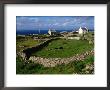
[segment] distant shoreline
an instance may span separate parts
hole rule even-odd
[[[37,34],[47,34],[48,32],[48,30],[40,30],[40,33],[39,30],[17,30],[16,33],[16,35],[24,35]],[[76,31],[74,30],[55,30],[58,32],[67,31],[67,32]],[[95,31],[93,30],[88,30],[91,31]]]

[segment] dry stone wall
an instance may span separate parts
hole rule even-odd
[[[44,47],[48,45],[50,41],[51,43],[52,40],[56,40],[60,38],[51,38],[53,39],[49,39],[39,44],[34,47],[28,48],[20,52],[17,52],[17,55],[21,56],[23,59],[24,60],[28,60],[32,54],[32,53],[36,52],[40,50]]]
[[[83,60],[88,56],[90,55],[94,55],[94,50],[90,50],[92,51],[88,51],[84,53],[75,55],[75,56],[67,58],[45,58],[32,56],[28,59],[32,61],[33,61],[33,62],[41,64],[45,67],[55,67],[57,65],[63,64],[67,64],[73,61],[74,61],[78,60],[76,61]]]
[[[59,39],[57,38],[53,39],[50,39],[43,42],[34,47],[26,49],[21,52],[19,52],[16,54],[20,56],[24,59],[22,60],[30,60],[36,63],[42,64],[44,67],[55,67],[57,65],[63,64],[67,64],[73,61],[74,61],[78,60],[76,61],[83,60],[88,56],[91,55],[94,55],[94,50],[83,52],[85,53],[79,54],[78,54],[74,56],[67,58],[45,58],[41,57],[31,56],[31,54],[40,50],[44,47],[50,43],[48,42],[51,42],[53,40]]]

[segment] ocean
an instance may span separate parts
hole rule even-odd
[[[24,35],[37,34],[47,34],[48,32],[48,30],[40,30],[40,33],[39,30],[16,30],[16,35]],[[66,31],[70,32],[74,30],[55,30],[58,32]],[[91,30],[89,31],[93,31],[95,30]]]
[[[47,34],[48,32],[48,30],[40,30],[40,33],[39,30],[17,30],[16,33],[18,35],[23,35],[36,34]],[[56,30],[57,32],[68,31],[69,32],[74,30]]]

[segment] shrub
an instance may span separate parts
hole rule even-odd
[[[83,61],[75,61],[74,63],[74,67],[75,73],[81,73],[82,71],[83,68],[84,70],[85,66],[85,65]]]
[[[59,49],[63,49],[63,47],[59,47]]]

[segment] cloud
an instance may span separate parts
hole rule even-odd
[[[71,29],[75,27],[86,26],[91,27],[89,28],[94,28],[94,17],[88,16],[89,17],[85,16],[84,17],[82,16],[17,16],[16,19],[16,23],[17,29],[36,29],[40,28],[47,29],[52,27],[53,28],[61,28],[59,29],[65,28],[63,29],[67,28],[71,28]]]
[[[69,22],[65,22],[61,25],[64,26],[65,26],[69,24]]]
[[[59,25],[59,23],[55,23],[52,25],[57,26]]]

